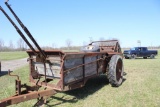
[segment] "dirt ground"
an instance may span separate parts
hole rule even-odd
[[[1,72],[5,72],[9,70],[10,68],[10,71],[14,71],[14,70],[19,68],[23,66],[28,64],[30,62],[27,62],[27,58],[23,58],[23,59],[14,60],[6,61],[1,61]]]

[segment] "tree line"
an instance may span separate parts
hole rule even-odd
[[[0,52],[5,51],[23,51],[27,49],[27,44],[22,40],[24,39],[20,38],[16,41],[16,45],[14,44],[12,40],[10,40],[8,46],[4,44],[6,43],[1,39],[0,40]]]
[[[15,42],[17,43],[13,43],[13,41],[11,40],[9,41],[8,46],[4,44],[6,43],[0,38],[0,52],[15,51],[24,51],[28,49],[29,49],[29,48],[22,38],[20,38]],[[53,42],[52,46],[43,46],[40,48],[48,50],[54,49],[57,50],[80,50],[81,48],[81,47],[86,45],[93,41],[93,38],[91,37],[90,36],[88,42],[84,41],[83,40],[82,46],[75,46],[73,44],[72,40],[68,39],[65,41],[65,46],[60,47],[56,47],[58,46],[54,43]],[[116,40],[114,39],[118,40],[117,38],[107,39],[106,39],[102,37],[98,39],[100,40],[98,41],[110,40],[114,40],[112,39]],[[160,46],[148,46],[149,49],[160,49]],[[37,48],[33,45],[33,46],[35,49]],[[119,42],[121,43],[120,40]]]
[[[29,48],[22,38],[20,38],[15,42],[17,43],[13,43],[13,41],[11,40],[9,41],[8,46],[7,46],[5,42],[0,38],[0,52],[15,51],[24,51],[28,49],[29,49]],[[45,49],[53,49],[68,50],[79,50],[80,48],[80,46],[72,46],[72,44],[73,42],[69,39],[68,38],[65,42],[65,46],[61,47],[58,48],[54,42],[52,45],[53,46],[43,46],[40,48]],[[37,49],[34,45],[32,46],[36,49]]]
[[[15,42],[17,43],[13,43],[13,41],[11,40],[9,41],[8,46],[4,44],[6,43],[0,38],[0,52],[5,51],[3,52],[10,51],[24,51],[28,49],[29,49],[29,48],[22,38],[20,38]],[[58,46],[54,43],[53,42],[52,46],[41,46],[42,49],[47,49],[45,50],[50,49],[48,50],[52,49],[65,50],[80,50],[81,48],[81,46],[74,46],[72,41],[71,39],[67,39],[65,42],[65,46],[60,47],[56,47]],[[84,41],[83,42],[82,44],[83,46],[88,44],[93,41],[92,37],[89,37],[89,38],[88,42]],[[100,40],[106,40],[102,37],[100,38],[98,39]],[[35,49],[37,48],[33,45],[33,46]]]

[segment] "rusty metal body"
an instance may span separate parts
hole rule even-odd
[[[45,50],[44,52],[47,56],[45,64],[39,60],[38,56],[37,58],[32,51],[27,51],[28,55],[29,55],[30,65],[30,82],[36,85],[36,84],[56,90],[61,91],[66,91],[81,87],[85,85],[86,81],[90,78],[106,72],[106,68],[110,59],[112,55],[118,54],[122,55],[121,50],[120,52],[116,51],[116,46],[101,46],[102,51],[98,52],[64,52],[57,50]],[[117,46],[119,46],[118,41],[105,41],[108,42],[116,42]],[[42,80],[46,78],[45,77],[46,75],[47,80]],[[38,80],[42,77],[41,81]],[[46,69],[46,74],[45,72]]]
[[[29,80],[33,85],[34,86],[29,86],[25,84],[21,84],[19,77],[15,75],[17,78],[15,81],[15,91],[16,89],[15,95],[5,99],[1,100],[0,101],[0,106],[4,107],[10,105],[15,104],[36,98],[40,100],[39,101],[45,97],[48,97],[53,95],[60,91],[66,91],[82,87],[84,86],[88,79],[99,75],[108,72],[106,68],[108,67],[108,64],[110,60],[113,55],[118,55],[122,56],[122,54],[120,46],[118,41],[116,40],[104,41],[97,41],[93,42],[88,46],[94,46],[93,43],[98,43],[99,51],[97,52],[63,52],[59,50],[42,50],[35,40],[34,39],[28,30],[19,19],[10,7],[6,1],[5,3],[12,13],[18,22],[24,30],[33,43],[34,43],[38,50],[34,49],[33,47],[26,38],[20,30],[7,14],[3,9],[1,6],[0,9],[15,28],[20,35],[23,39],[28,45],[28,46],[32,49],[27,51],[29,58],[28,57],[30,72],[29,76]],[[45,89],[40,91],[38,90],[42,87],[46,88]],[[22,88],[24,88],[23,90],[22,92]]]

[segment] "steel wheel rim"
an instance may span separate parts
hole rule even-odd
[[[120,58],[117,63],[116,70],[116,80],[119,81],[122,77],[121,72],[122,74],[122,60]]]

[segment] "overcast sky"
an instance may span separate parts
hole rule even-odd
[[[91,37],[95,41],[101,38],[109,39],[116,38],[120,40],[122,47],[130,47],[137,46],[137,40],[141,41],[142,46],[160,46],[160,0],[10,0],[9,3],[15,12],[30,31],[33,36],[41,46],[52,46],[53,42],[58,47],[65,46],[65,42],[68,38],[72,41],[72,45],[82,46],[84,42],[88,43]],[[4,13],[0,12],[0,37],[5,43],[5,45],[9,45],[8,44],[11,39],[15,45],[17,41],[20,37],[14,28],[3,14]],[[19,26],[13,16],[3,2],[6,0],[0,0],[0,4],[8,14],[14,21]]]

